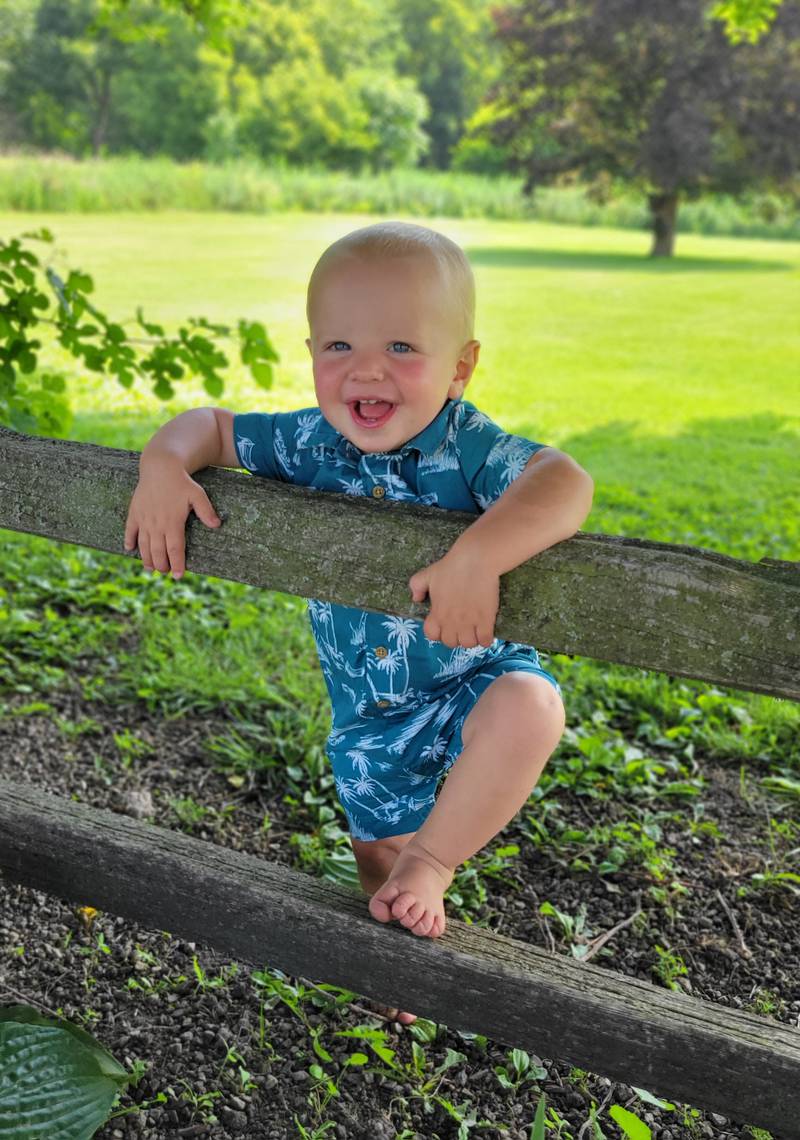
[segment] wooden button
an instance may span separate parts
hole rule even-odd
[[[377,485],[372,488],[372,496],[377,499],[382,499],[385,495],[385,488],[379,485]]]
[[[381,646],[377,646],[374,651],[377,658],[383,659],[388,656],[388,648]]]

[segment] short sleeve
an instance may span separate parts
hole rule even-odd
[[[266,478],[277,479],[285,478],[279,470],[275,447],[275,415],[261,412],[234,414],[233,431],[235,447],[241,466],[253,473]]]
[[[547,445],[532,441],[524,437],[506,432],[472,405],[465,403],[463,418],[458,430],[457,445],[461,467],[473,495],[481,509],[485,509],[498,499],[514,480],[519,476],[531,457]]]

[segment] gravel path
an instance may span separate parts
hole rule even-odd
[[[26,1002],[81,1022],[126,1066],[140,1059],[148,1069],[123,1106],[167,1099],[110,1122],[96,1135],[102,1140],[113,1138],[245,1137],[262,1140],[321,1135],[363,1140],[459,1137],[459,1122],[440,1104],[420,1094],[423,1086],[457,1107],[468,1122],[460,1134],[526,1140],[541,1090],[563,1123],[547,1133],[565,1140],[595,1140],[589,1106],[624,1104],[649,1123],[655,1140],[754,1140],[750,1129],[712,1114],[662,1110],[641,1102],[631,1088],[535,1056],[517,1088],[504,1088],[495,1070],[511,1064],[510,1051],[501,1045],[424,1022],[410,1029],[385,1021],[363,1000],[343,1001],[318,988],[325,980],[286,978],[284,991],[252,975],[268,964],[240,965],[193,944],[99,913],[89,927],[74,907],[37,892],[0,883],[0,1003]],[[706,830],[668,830],[660,841],[673,849],[680,887],[658,903],[643,869],[631,868],[606,876],[575,872],[526,838],[520,817],[506,828],[495,844],[520,843],[520,854],[501,877],[486,878],[487,897],[477,916],[494,930],[562,954],[571,952],[559,923],[538,913],[543,901],[574,917],[585,907],[584,936],[595,937],[642,909],[642,917],[619,931],[593,960],[618,972],[655,982],[656,944],[682,956],[688,972],[675,983],[698,997],[800,1025],[800,927],[796,894],[784,887],[736,893],[771,857],[767,819],[789,817],[785,802],[766,800],[752,785],[743,798],[738,764],[703,764],[708,781],[704,818],[717,824],[721,839]],[[0,722],[0,774],[94,805],[146,816],[161,826],[182,827],[200,838],[299,867],[289,835],[313,831],[313,820],[300,805],[289,804],[274,769],[234,789],[203,744],[232,725],[224,715],[165,720],[137,708],[82,705],[71,695],[47,698],[58,716],[84,722],[85,732],[66,733],[47,715],[8,716]],[[381,1030],[401,1072],[373,1073],[343,1063],[355,1051],[373,1054],[364,1041],[333,1035],[361,1025]],[[129,730],[152,749],[124,767],[113,735]],[[196,823],[181,822],[169,802],[191,797],[210,811]],[[568,803],[577,823],[600,809],[576,798]],[[321,1064],[338,1091],[331,1095],[311,1071]],[[599,1121],[608,1140],[622,1135],[604,1110]],[[324,1061],[314,1047],[316,1037],[330,1059]],[[267,810],[273,825],[266,831],[260,826]],[[300,989],[305,999],[290,1009]]]

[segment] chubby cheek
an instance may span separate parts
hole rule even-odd
[[[340,369],[335,361],[316,363],[313,368],[313,374],[317,398],[319,403],[336,398],[341,385]]]
[[[423,358],[409,355],[408,359],[403,360],[401,369],[397,369],[402,378],[403,383],[407,383],[416,389],[426,377],[426,373],[429,369],[427,361]]]

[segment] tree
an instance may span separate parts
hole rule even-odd
[[[36,6],[34,29],[13,58],[3,53],[8,71],[0,96],[14,116],[17,139],[45,149],[58,148],[76,155],[114,150],[166,151],[182,158],[201,147],[204,139],[198,125],[208,113],[213,90],[197,65],[196,54],[202,37],[190,19],[177,11],[164,12],[154,3],[136,0],[122,12],[106,8],[96,0],[43,0]]]
[[[262,159],[360,169],[413,165],[429,144],[421,125],[429,109],[413,78],[398,74],[395,66],[401,26],[380,0],[341,0],[335,7],[322,0],[250,0],[245,4],[176,2],[165,5],[152,0],[26,0],[35,19],[35,33],[25,36],[26,24],[18,19],[0,34],[0,117],[8,121],[7,137],[45,149],[57,148],[79,156],[104,153],[166,154],[178,159],[209,157],[217,161],[249,154]],[[200,24],[197,8],[211,23],[211,30]]]
[[[702,0],[589,0],[523,0],[519,4],[495,12],[496,29],[504,48],[504,73],[493,89],[487,129],[493,141],[508,148],[512,168],[524,173],[526,193],[538,185],[576,177],[591,184],[617,177],[643,190],[648,196],[654,236],[652,255],[672,255],[679,197],[714,190],[738,193],[751,185],[783,186],[800,170],[800,138],[795,111],[800,102],[800,12],[795,4],[783,4],[770,31],[757,43],[730,44],[719,22],[711,19]]]
[[[464,133],[466,122],[479,105],[497,72],[497,47],[493,39],[489,3],[485,0],[394,0],[394,13],[399,26],[397,70],[414,81],[427,100],[429,112],[422,126],[432,142],[425,162],[440,169],[449,168],[453,149]]]

